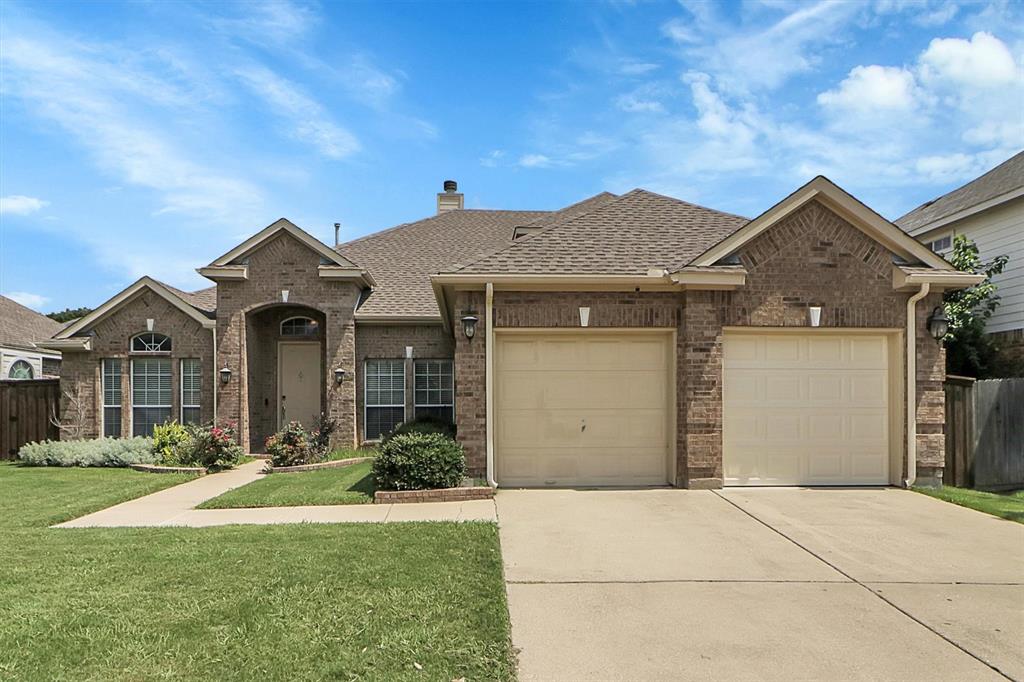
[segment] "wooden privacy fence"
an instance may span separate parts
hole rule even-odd
[[[991,490],[1024,488],[1024,378],[981,380],[949,376],[945,384],[946,444],[946,457],[943,484]]]
[[[42,379],[38,380],[0,380],[0,460],[14,459],[21,446],[28,442],[59,438],[59,429],[51,421],[51,416],[58,414],[60,397],[60,383],[58,379]]]

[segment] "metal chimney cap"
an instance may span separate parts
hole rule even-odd
[[[457,191],[457,182],[454,180],[445,180],[443,183],[443,188],[445,192],[449,193],[453,193]]]

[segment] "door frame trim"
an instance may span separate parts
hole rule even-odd
[[[900,485],[906,457],[904,427],[905,401],[903,397],[906,386],[904,367],[904,345],[905,329],[898,327],[815,327],[799,326],[783,327],[723,326],[722,331],[721,375],[722,453],[723,480],[724,484],[725,446],[725,363],[724,340],[726,335],[774,335],[787,334],[810,335],[866,335],[881,336],[886,339],[888,365],[889,477],[889,485]]]
[[[321,412],[323,411],[324,397],[323,385],[324,381],[324,369],[323,352],[320,341],[298,341],[288,340],[288,341],[277,341],[277,356],[275,384],[275,390],[276,394],[275,399],[277,407],[276,412],[276,425],[275,432],[281,429],[281,382],[283,358],[281,350],[282,346],[290,345],[299,346],[315,346],[318,350],[319,379],[318,384],[318,395],[320,403]]]
[[[669,404],[667,408],[668,429],[667,433],[668,443],[666,459],[667,484],[677,487],[678,462],[677,448],[678,438],[678,327],[517,327],[493,328],[495,358],[494,383],[497,384],[497,348],[500,336],[539,334],[555,334],[596,336],[614,334],[645,335],[666,336],[668,341],[667,351],[669,360]],[[495,444],[495,478],[497,479],[497,460],[500,455],[497,439],[497,434],[493,432],[493,440]],[[496,428],[492,426],[494,414],[488,421],[488,432]],[[497,401],[495,392],[494,413],[497,409]],[[501,482],[497,480],[497,487],[502,487]]]

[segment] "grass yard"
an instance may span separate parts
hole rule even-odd
[[[496,526],[480,523],[303,525],[202,528],[51,529],[46,526],[179,482],[184,478],[122,470],[0,467],[0,680],[148,680],[172,678],[206,680],[392,680],[513,679],[514,672]]]
[[[371,472],[372,462],[365,462],[342,468],[292,473],[281,473],[269,474],[258,480],[227,492],[200,505],[200,509],[214,509],[250,507],[363,504],[372,502],[375,485]]]
[[[969,489],[945,486],[940,488],[915,488],[919,492],[952,503],[1020,523],[1024,523],[1024,490],[1005,493],[995,493],[978,491]]]

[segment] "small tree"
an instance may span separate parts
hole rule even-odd
[[[982,262],[976,244],[962,234],[954,238],[952,255],[948,258],[957,270],[985,275],[984,281],[968,289],[947,291],[943,298],[946,313],[950,321],[949,330],[945,340],[947,352],[947,373],[982,378],[989,378],[1000,372],[1001,366],[998,347],[990,336],[985,334],[986,323],[1000,303],[1000,297],[996,293],[997,287],[990,279],[1002,272],[1008,260],[1008,256],[998,256],[987,262]]]

